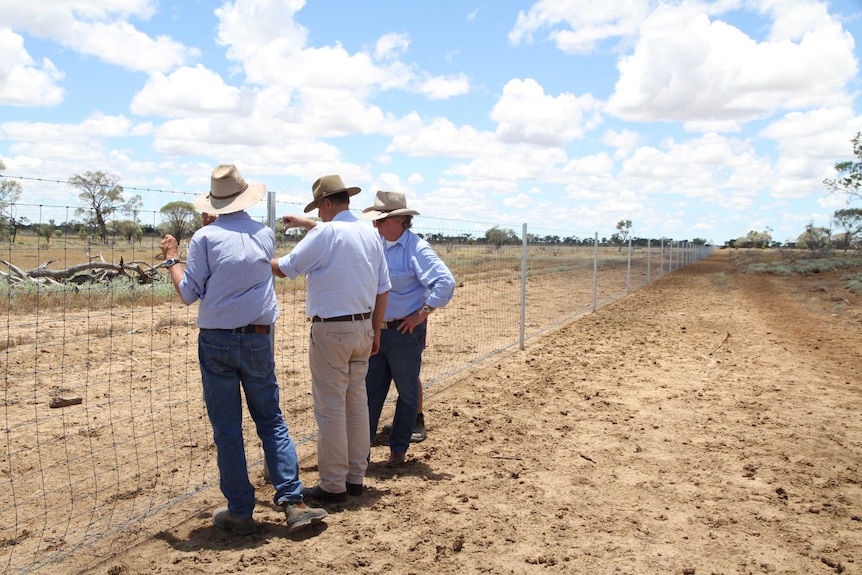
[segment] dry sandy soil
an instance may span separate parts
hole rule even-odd
[[[741,273],[726,250],[720,252],[528,342],[526,351],[509,351],[425,391],[429,439],[411,447],[409,464],[396,472],[383,467],[388,447],[374,446],[364,495],[330,507],[327,521],[304,532],[288,536],[283,515],[270,506],[271,487],[259,480],[258,533],[249,537],[232,536],[210,525],[210,511],[223,503],[215,491],[166,513],[155,525],[140,527],[152,535],[142,543],[92,551],[102,562],[84,571],[68,562],[61,571],[105,575],[228,573],[305,574],[315,573],[488,574],[576,573],[601,574],[862,573],[862,300],[838,286],[838,273],[789,278]],[[314,456],[303,458],[302,477],[308,486],[317,482]]]

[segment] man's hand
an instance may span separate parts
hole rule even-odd
[[[179,259],[178,244],[176,239],[171,235],[166,235],[160,242],[159,246],[165,258],[170,259]]]
[[[179,259],[178,244],[176,238],[171,235],[166,235],[160,242],[159,246],[166,259]],[[186,302],[183,298],[179,285],[184,273],[184,266],[176,265],[172,265],[168,270],[173,284],[177,293],[186,305],[190,305],[191,302]]]
[[[427,319],[428,315],[420,309],[403,318],[403,321],[397,326],[397,330],[402,334],[413,333],[415,327],[419,325]]]
[[[308,230],[312,229],[316,225],[315,221],[305,217],[290,215],[286,215],[282,217],[282,222],[286,229],[302,227]]]
[[[380,345],[381,333],[379,329],[374,330],[374,335],[372,345],[372,350],[370,355],[374,356],[379,353]]]

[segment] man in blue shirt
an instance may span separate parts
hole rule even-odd
[[[256,501],[254,488],[249,480],[242,431],[242,403],[240,388],[244,391],[247,405],[263,444],[265,459],[275,493],[274,502],[285,510],[289,533],[326,518],[326,510],[306,506],[303,501],[297,454],[281,411],[270,332],[279,312],[270,263],[275,251],[275,236],[271,229],[253,220],[244,210],[258,202],[266,192],[265,184],[248,185],[234,165],[220,165],[211,173],[211,191],[196,198],[194,206],[209,216],[218,216],[192,235],[185,265],[180,261],[177,239],[167,234],[160,244],[175,289],[186,306],[200,300],[197,324],[199,328],[198,351],[205,401],[216,445],[221,490],[229,505],[214,511],[212,519],[216,526],[243,535],[255,533],[256,526],[252,517]]]
[[[307,275],[306,313],[312,319],[309,343],[309,366],[311,371],[314,412],[318,428],[317,452],[320,481],[316,487],[303,489],[303,496],[321,502],[343,502],[347,495],[361,495],[370,452],[370,437],[365,379],[369,358],[379,347],[381,326],[390,282],[382,247],[373,229],[363,224],[349,211],[349,197],[360,192],[358,187],[345,187],[339,175],[329,175],[318,179],[312,186],[313,201],[304,208],[306,213],[316,208],[321,222],[294,216],[283,216],[282,221],[288,227],[303,227],[310,230],[290,253],[271,262],[273,275],[294,279],[301,274]]]
[[[427,318],[433,310],[445,306],[454,295],[455,281],[451,272],[434,251],[430,244],[411,231],[412,218],[420,213],[407,207],[405,194],[397,192],[378,191],[373,206],[363,210],[363,218],[371,220],[378,231],[383,246],[392,286],[386,304],[379,351],[371,357],[366,382],[368,396],[369,422],[373,442],[382,409],[393,379],[398,392],[395,413],[389,437],[390,452],[387,467],[397,467],[403,465],[417,418],[421,385],[419,379],[422,355],[425,345]]]

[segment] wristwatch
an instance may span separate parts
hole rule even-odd
[[[174,265],[178,263],[182,263],[180,259],[168,259],[165,261],[165,265],[168,269]]]
[[[424,303],[421,309],[425,314],[430,314],[432,311],[431,307],[426,303],[425,305]]]

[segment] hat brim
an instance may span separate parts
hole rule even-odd
[[[266,184],[250,184],[247,189],[237,196],[226,200],[219,200],[212,197],[210,192],[199,196],[194,200],[194,205],[199,211],[217,215],[232,213],[242,211],[256,204],[262,199],[266,192]]]
[[[395,216],[420,215],[419,212],[413,209],[407,208],[396,209],[391,211],[381,211],[371,207],[363,209],[361,217],[366,220],[375,221]]]
[[[307,213],[313,210],[317,206],[318,202],[330,196],[343,192],[348,192],[348,196],[353,196],[360,193],[361,189],[357,187],[350,187],[338,189],[331,191],[327,194],[316,199],[310,203],[305,207],[304,212]]]

